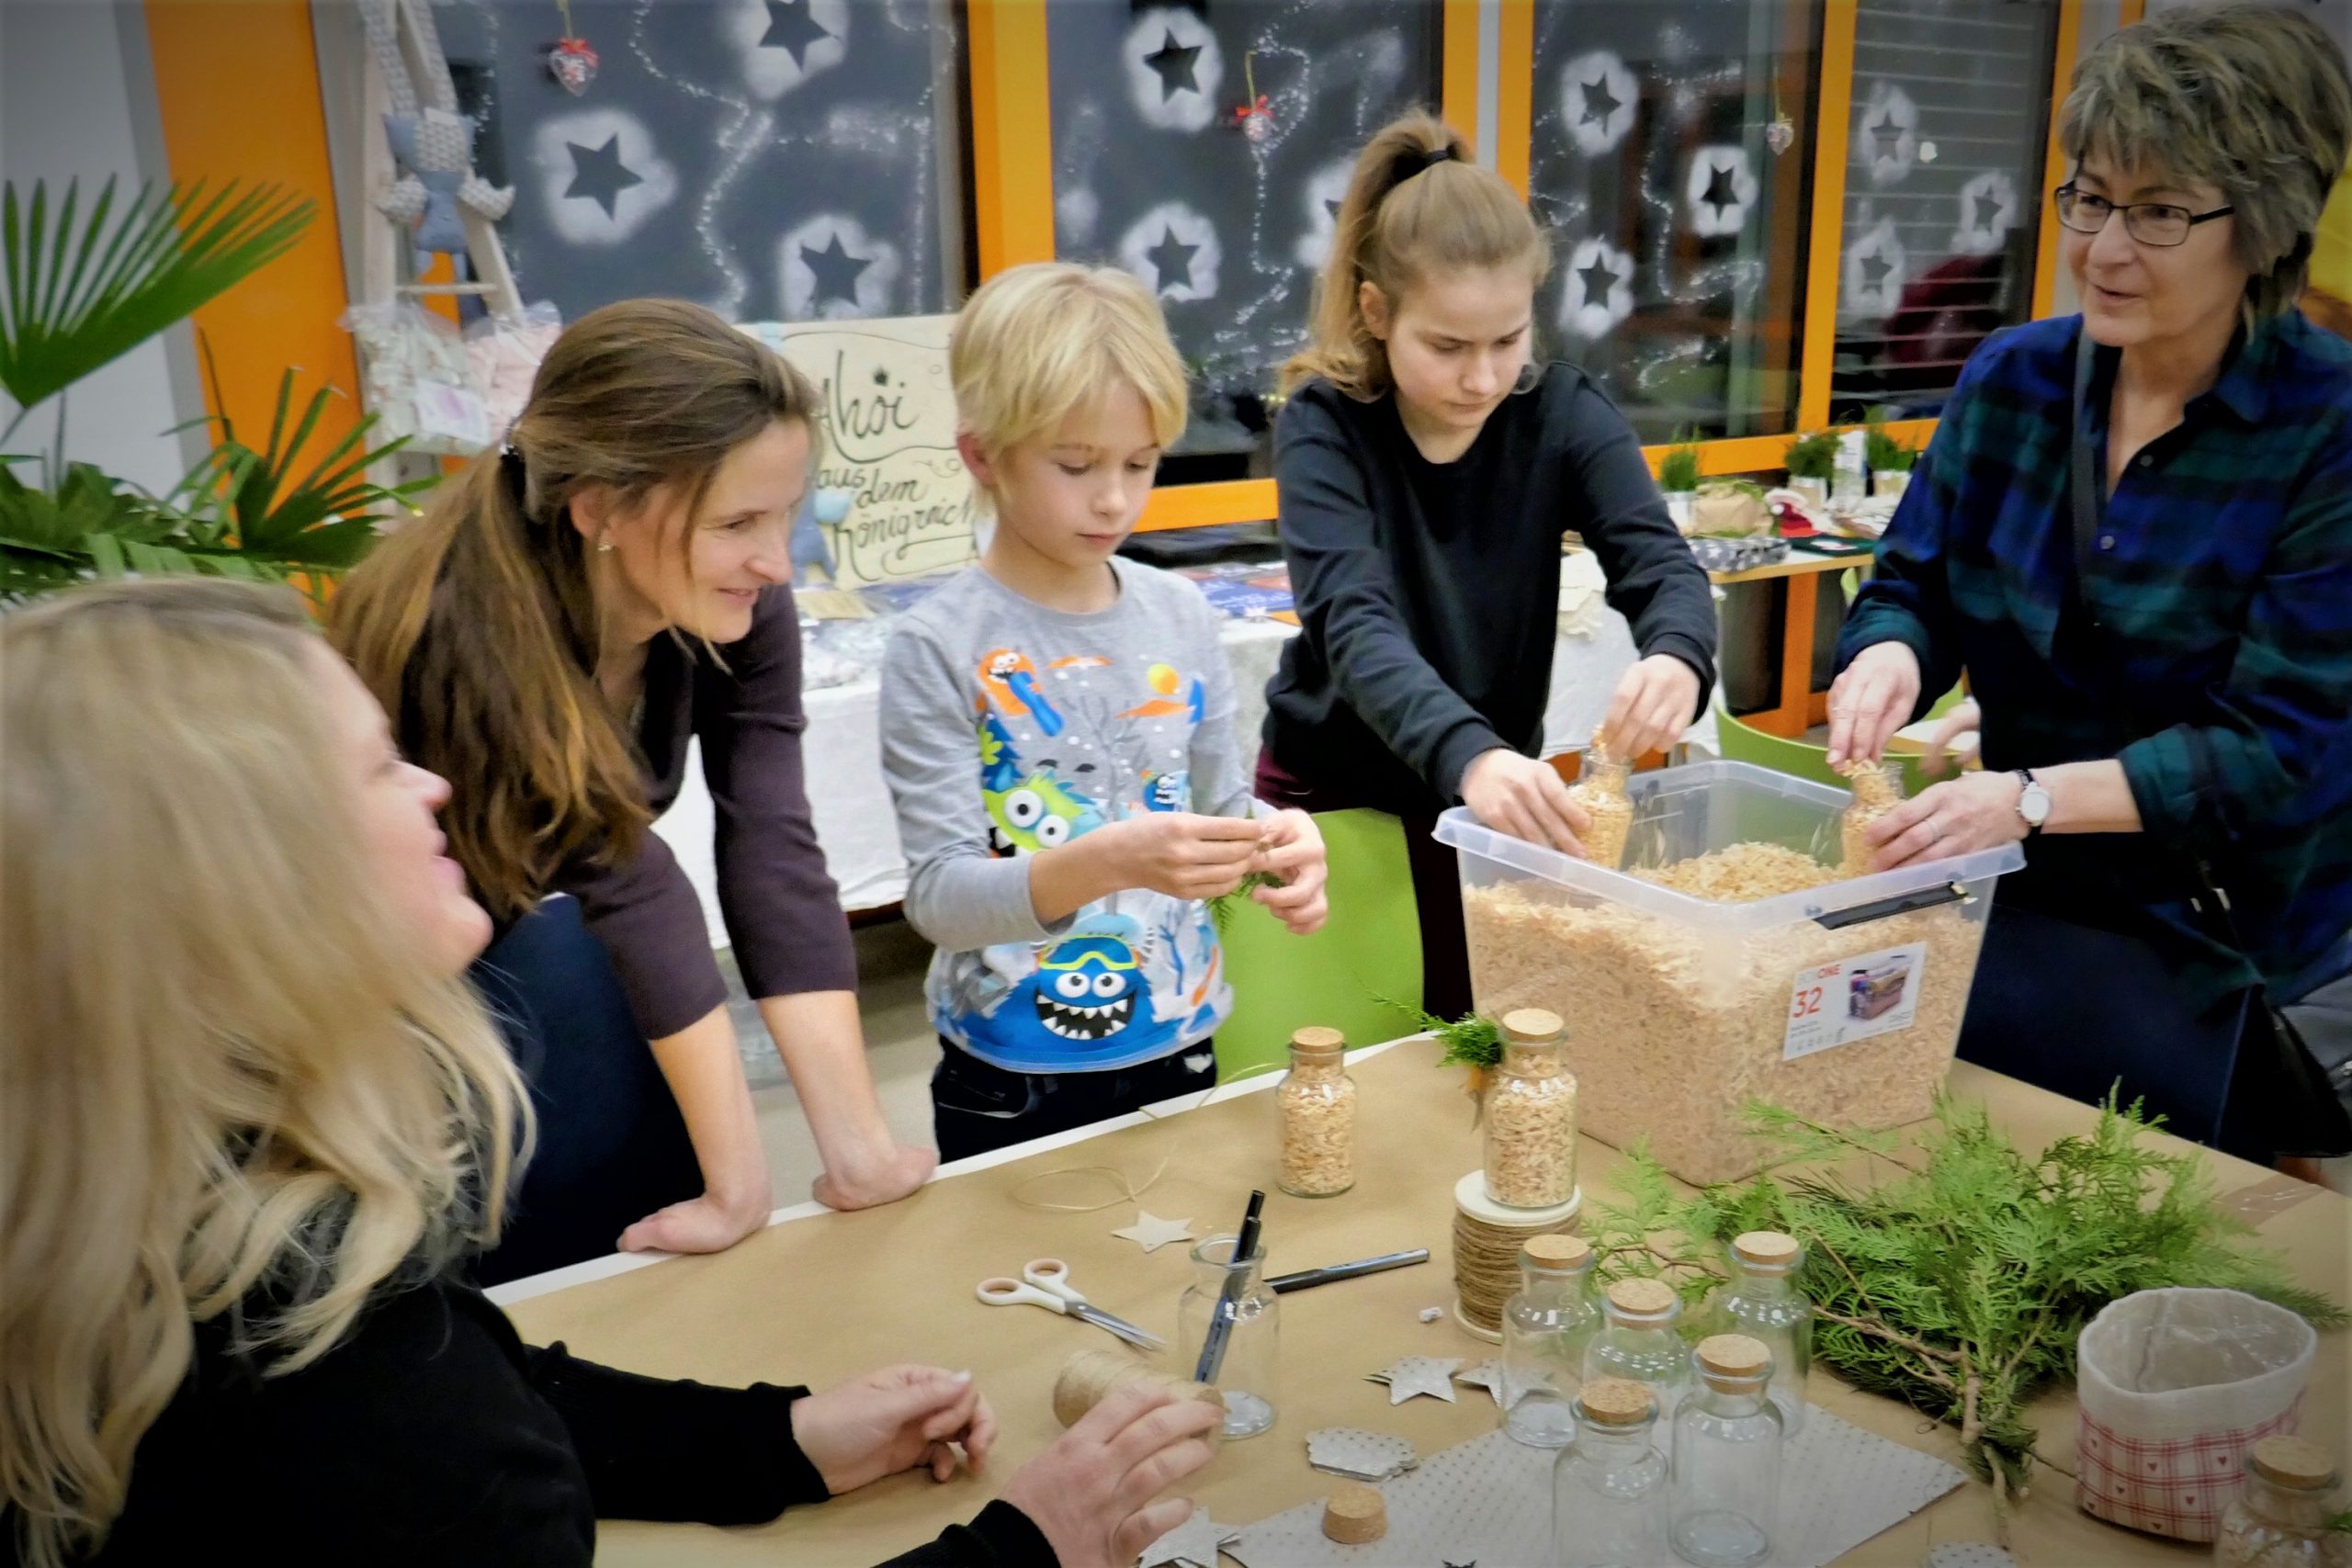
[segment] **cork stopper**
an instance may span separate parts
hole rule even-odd
[[[1738,1235],[1732,1244],[1734,1253],[1743,1261],[1765,1267],[1786,1267],[1793,1264],[1800,1254],[1800,1245],[1792,1236],[1775,1231],[1751,1231]]]
[[[1607,1303],[1619,1313],[1628,1316],[1644,1318],[1659,1317],[1670,1314],[1679,1301],[1673,1289],[1661,1280],[1645,1277],[1618,1280],[1608,1287],[1606,1294]]]
[[[1339,1030],[1319,1026],[1308,1026],[1298,1030],[1292,1035],[1290,1043],[1293,1051],[1302,1055],[1321,1058],[1336,1058],[1345,1051],[1345,1035]]]
[[[1584,1382],[1578,1400],[1584,1420],[1598,1426],[1618,1427],[1635,1426],[1652,1417],[1655,1406],[1652,1392],[1644,1385],[1625,1379],[1596,1378]]]
[[[1770,1350],[1760,1342],[1747,1336],[1731,1334],[1712,1336],[1701,1341],[1695,1351],[1700,1369],[1710,1377],[1736,1382],[1749,1381],[1768,1373],[1771,1364]]]
[[[1554,1271],[1570,1271],[1589,1266],[1592,1259],[1591,1247],[1581,1236],[1569,1235],[1545,1234],[1527,1238],[1521,1246],[1521,1261],[1537,1269]]]
[[[1337,1487],[1327,1499],[1323,1520],[1323,1531],[1330,1540],[1350,1545],[1369,1543],[1384,1538],[1387,1525],[1385,1500],[1380,1493],[1369,1486],[1351,1484]]]
[[[2251,1468],[2272,1482],[2290,1488],[2316,1490],[2333,1486],[2337,1477],[2332,1455],[2319,1445],[2300,1438],[2281,1435],[2264,1438],[2255,1444],[2250,1456]]]
[[[1512,1043],[1543,1044],[1556,1041],[1565,1032],[1565,1025],[1557,1015],[1547,1010],[1531,1008],[1515,1010],[1505,1015],[1499,1021],[1505,1038]]]

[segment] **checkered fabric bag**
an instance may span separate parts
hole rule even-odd
[[[2303,1388],[2315,1350],[2316,1335],[2299,1314],[2242,1292],[2210,1289],[2173,1289],[2141,1292],[2109,1304],[2085,1328],[2078,1341],[2077,1506],[2112,1524],[2182,1540],[2211,1541],[2219,1531],[2222,1514],[2242,1487],[2245,1456],[2261,1438],[2296,1429]]]

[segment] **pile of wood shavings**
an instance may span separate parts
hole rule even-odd
[[[1841,873],[1802,852],[1781,845],[1762,842],[1744,842],[1664,867],[1630,873],[1641,880],[1695,897],[1724,903],[1750,902],[1819,886],[1838,879]]]

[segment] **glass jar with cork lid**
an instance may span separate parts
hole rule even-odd
[[[1657,1414],[1650,1389],[1624,1380],[1601,1378],[1586,1382],[1574,1405],[1577,1437],[1555,1460],[1553,1472],[1554,1538],[1561,1568],[1636,1568],[1670,1561],[1664,1530],[1668,1470],[1652,1438]]]
[[[1534,1008],[1510,1012],[1500,1021],[1502,1055],[1487,1089],[1483,1110],[1484,1137],[1483,1170],[1487,1197],[1497,1204],[1518,1209],[1547,1209],[1566,1202],[1576,1190],[1577,1082],[1566,1065],[1565,1028],[1557,1015]]]
[[[2332,1455],[2315,1443],[2292,1436],[2271,1436],[2256,1442],[2247,1460],[2244,1490],[2226,1508],[2214,1544],[2213,1562],[2220,1568],[2339,1568],[2352,1559],[2346,1537],[2327,1528],[2339,1505],[2334,1495],[2339,1478]]]
[[[1506,1303],[1502,1314],[1501,1400],[1508,1434],[1531,1447],[1557,1449],[1572,1441],[1576,1430],[1571,1404],[1581,1388],[1584,1354],[1602,1315],[1590,1290],[1596,1256],[1582,1236],[1544,1233],[1524,1239],[1520,1249],[1521,1290]]]
[[[1842,874],[1849,878],[1860,875],[1870,871],[1873,852],[1865,836],[1870,827],[1903,802],[1905,796],[1902,766],[1898,761],[1850,763],[1844,769],[1852,785],[1854,799],[1840,817]]]
[[[1570,797],[1586,811],[1589,820],[1582,840],[1587,857],[1592,863],[1621,870],[1635,808],[1627,791],[1632,763],[1610,751],[1603,733],[1596,731],[1590,747],[1584,755],[1578,780],[1568,791]]]
[[[1795,1282],[1804,1258],[1803,1246],[1792,1236],[1773,1230],[1741,1233],[1729,1246],[1732,1278],[1714,1301],[1712,1326],[1716,1332],[1747,1336],[1762,1343],[1772,1357],[1774,1370],[1768,1393],[1792,1435],[1799,1430],[1804,1418],[1814,1316],[1813,1305]]]
[[[1765,1394],[1773,1367],[1767,1347],[1746,1335],[1729,1334],[1704,1338],[1696,1349],[1697,1386],[1677,1409],[1673,1423],[1668,1538],[1677,1556],[1702,1568],[1752,1568],[1770,1558],[1777,1525],[1785,1432],[1780,1411]]]
[[[1600,1378],[1617,1378],[1640,1383],[1650,1390],[1657,1406],[1661,1444],[1671,1441],[1673,1415],[1692,1382],[1692,1354],[1676,1328],[1680,1314],[1680,1301],[1674,1289],[1661,1279],[1634,1278],[1612,1281],[1602,1297],[1604,1325],[1589,1344],[1583,1370],[1587,1385]]]
[[[1280,1190],[1290,1195],[1311,1198],[1346,1193],[1354,1184],[1357,1086],[1344,1069],[1345,1037],[1337,1030],[1310,1026],[1295,1032],[1290,1044],[1290,1067],[1275,1091],[1280,1136]]]

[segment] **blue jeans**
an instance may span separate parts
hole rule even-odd
[[[943,1037],[944,1056],[933,1078],[934,1132],[942,1162],[970,1156],[1127,1113],[1161,1100],[1205,1091],[1217,1082],[1213,1041],[1205,1040],[1165,1057],[1115,1070],[1061,1074],[1025,1074],[994,1066]]]

